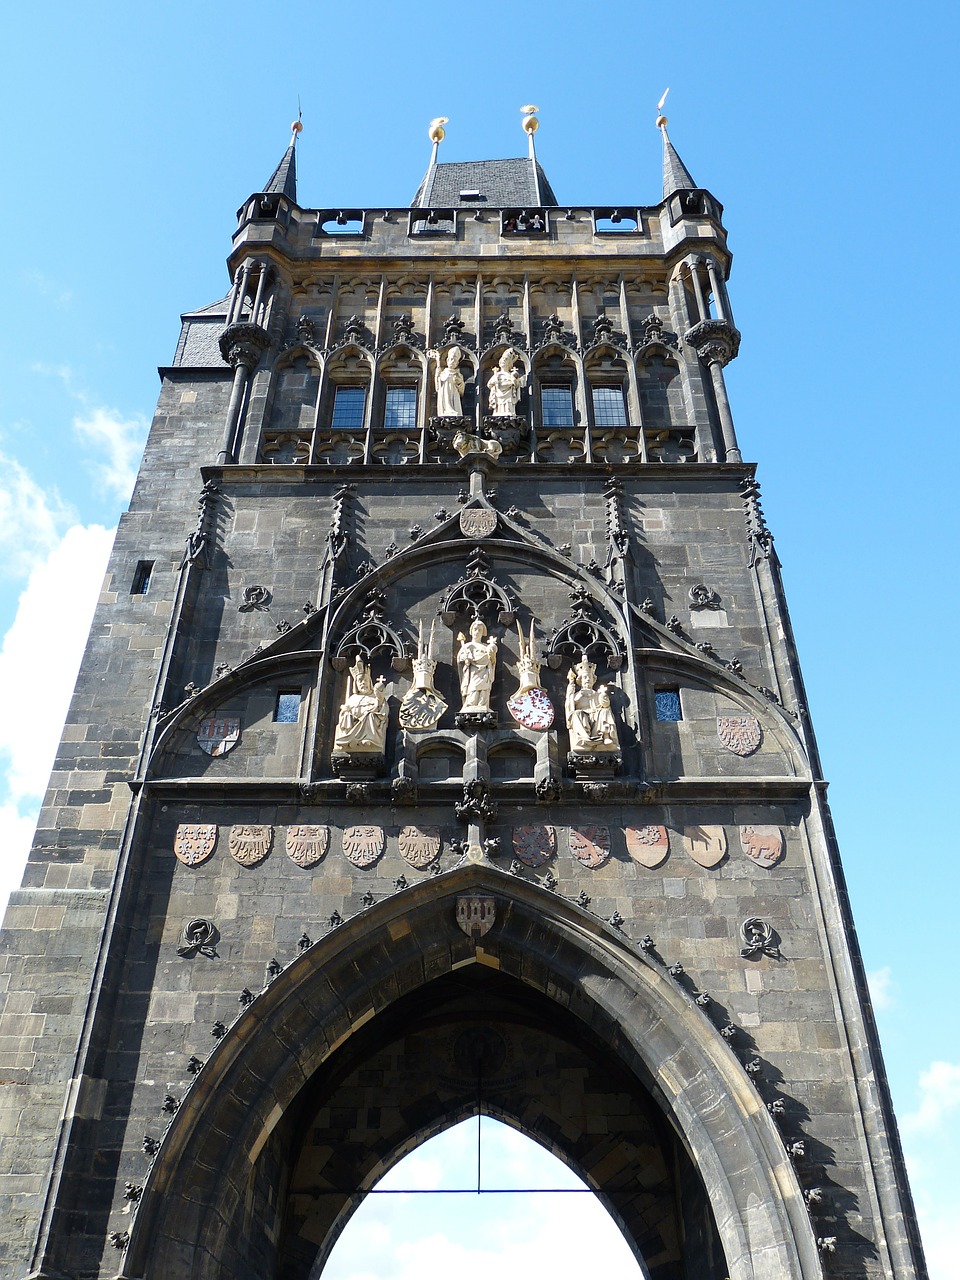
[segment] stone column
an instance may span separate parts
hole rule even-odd
[[[693,346],[709,369],[721,431],[725,462],[741,462],[742,458],[737,442],[733,420],[722,372],[724,366],[737,355],[740,339],[740,333],[723,319],[706,319],[685,334],[685,340]]]
[[[223,359],[234,368],[234,379],[220,451],[217,456],[218,465],[235,463],[235,443],[244,398],[251,373],[270,344],[269,336],[260,326],[252,324],[233,324],[227,328],[221,336],[219,344]]]

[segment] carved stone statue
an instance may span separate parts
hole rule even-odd
[[[531,620],[529,638],[525,640],[518,621],[517,626],[519,645],[517,671],[520,686],[506,704],[515,721],[527,728],[537,730],[546,730],[552,725],[554,718],[554,709],[546,692],[540,684],[540,674],[541,664],[538,659],[533,620]]]
[[[437,416],[462,418],[462,398],[465,388],[465,380],[459,368],[462,356],[461,348],[455,345],[447,351],[444,362],[440,363],[440,353],[434,353],[437,363],[435,378],[435,386],[437,397]]]
[[[346,698],[340,708],[334,742],[334,751],[355,754],[382,754],[385,746],[388,711],[384,677],[379,677],[375,684],[372,680],[370,669],[358,655],[349,673]]]
[[[495,417],[516,417],[517,407],[521,391],[526,382],[526,376],[516,372],[514,367],[518,358],[518,353],[511,347],[504,351],[499,360],[498,365],[487,382],[491,414]]]
[[[617,729],[610,703],[609,694],[606,686],[595,687],[596,667],[584,657],[569,673],[565,699],[565,714],[572,753],[591,754],[619,752],[619,743]]]
[[[434,686],[434,676],[438,663],[433,656],[435,619],[431,624],[428,642],[424,644],[422,621],[419,626],[417,656],[413,661],[414,682],[402,700],[399,713],[399,720],[402,727],[416,732],[435,728],[448,706]]]
[[[459,672],[462,704],[461,709],[462,713],[489,712],[491,691],[494,680],[498,641],[494,636],[485,641],[486,627],[481,620],[475,619],[469,628],[470,640],[461,631],[457,637],[459,646],[456,657]]]

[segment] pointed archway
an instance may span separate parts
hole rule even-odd
[[[147,1182],[125,1260],[124,1276],[141,1280],[306,1280],[328,1253],[367,1189],[408,1151],[463,1117],[481,1111],[513,1123],[555,1152],[595,1189],[652,1275],[667,1280],[820,1280],[822,1272],[800,1189],[775,1127],[736,1059],[701,1012],[670,978],[619,934],[563,899],[485,865],[470,865],[390,898],[330,933],[277,977],[223,1038],[178,1112]],[[497,921],[482,939],[469,938],[456,926],[457,899],[466,894],[493,898]],[[607,1134],[595,1134],[599,1117],[606,1117]]]

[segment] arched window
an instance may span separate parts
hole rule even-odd
[[[434,1137],[395,1164],[351,1218],[321,1272],[311,1273],[310,1280],[353,1280],[380,1275],[395,1280],[446,1280],[450,1277],[495,1274],[498,1280],[530,1280],[531,1276],[605,1275],[624,1280],[644,1280],[646,1275],[607,1210],[571,1170],[538,1143],[490,1117],[470,1118]]]

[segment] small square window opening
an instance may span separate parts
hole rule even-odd
[[[656,719],[662,722],[678,722],[682,720],[682,713],[679,690],[675,689],[670,690],[664,689],[655,691]]]
[[[544,385],[541,389],[541,400],[543,427],[561,427],[574,425],[573,418],[572,389],[567,385]]]
[[[385,404],[384,426],[388,428],[411,429],[416,426],[416,411],[417,389],[412,386],[392,386],[387,388]]]
[[[155,563],[154,561],[140,560],[137,565],[130,590],[130,595],[147,595]]]
[[[357,428],[364,426],[364,412],[366,393],[365,387],[343,386],[336,387],[332,419],[332,426],[339,428]]]
[[[301,691],[278,691],[274,720],[278,723],[298,723],[301,698]]]

